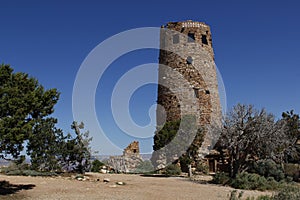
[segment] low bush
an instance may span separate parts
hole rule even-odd
[[[202,162],[201,162],[197,164],[196,167],[196,171],[201,172],[204,174],[207,174],[205,175],[209,174],[209,168],[207,164]]]
[[[279,190],[279,192],[275,195],[273,196],[273,200],[299,200],[300,198],[300,187],[295,185],[288,185]]]
[[[272,177],[266,178],[257,174],[249,173],[245,172],[245,173],[238,174],[234,179],[230,178],[227,173],[221,172],[222,173],[217,173],[214,177],[212,181],[212,183],[231,186],[232,187],[237,189],[256,190],[262,190],[260,191],[269,190],[276,190],[286,184],[284,181],[278,182]]]
[[[286,164],[285,164],[284,168],[286,169],[284,170],[286,175],[292,178],[293,180],[298,182],[300,177],[299,171],[300,167],[299,164],[295,164],[290,163]]]
[[[250,172],[258,174],[261,176],[264,176],[265,178],[272,177],[277,181],[280,181],[285,179],[285,175],[283,170],[281,166],[270,159],[266,159],[268,160],[260,160],[253,164],[253,168]]]
[[[149,173],[154,171],[155,170],[150,160],[145,160],[147,161],[142,161],[137,167],[134,172],[135,173]]]
[[[238,193],[237,190],[235,190],[231,191],[231,192],[229,200],[240,200],[242,198],[243,194],[243,192]]]
[[[230,186],[231,186],[238,189],[255,190],[262,190],[260,191],[269,190],[274,190],[278,188],[279,186],[275,179],[271,177],[267,179],[264,177],[257,174],[245,173],[240,173],[242,174],[238,174],[234,180],[233,178],[230,182]]]
[[[168,176],[173,176],[180,175],[182,173],[181,169],[178,165],[174,164],[170,164],[172,165],[168,165],[165,169],[165,174]]]
[[[10,170],[12,171],[8,171],[4,174],[8,175],[13,176],[54,176],[58,175],[54,172],[40,172],[33,170]]]
[[[221,172],[220,173],[216,173],[214,177],[213,178],[212,183],[224,185],[228,184],[230,181],[231,180],[227,173]]]
[[[92,166],[91,171],[94,172],[99,172],[102,166],[106,165],[100,161],[96,159],[97,160],[95,160],[92,162]]]

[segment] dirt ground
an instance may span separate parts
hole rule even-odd
[[[137,175],[113,174],[95,174],[91,173],[88,174],[89,180],[79,181],[70,177],[34,177],[8,176],[0,175],[0,180],[1,184],[0,191],[0,200],[7,200],[30,199],[37,200],[95,200],[93,199],[101,200],[105,199],[110,200],[158,200],[162,199],[167,200],[173,200],[177,199],[184,200],[203,200],[225,200],[229,199],[230,192],[233,190],[232,188],[203,183],[203,184],[192,182],[186,178],[144,177]],[[253,196],[257,196],[265,193],[254,191],[244,191],[243,197]],[[102,181],[106,178],[110,179],[110,183],[105,183]],[[116,182],[124,182],[126,185],[117,185]]]

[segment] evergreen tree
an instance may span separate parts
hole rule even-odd
[[[64,149],[66,137],[63,134],[62,130],[55,127],[57,120],[53,118],[49,118],[45,119],[41,119],[34,127],[33,132],[34,133],[30,136],[27,148],[27,153],[31,159],[31,168],[35,170],[44,171],[61,171],[61,166],[58,160],[61,160]]]
[[[43,86],[34,78],[28,76],[28,74],[19,72],[18,73],[14,73],[13,69],[8,65],[1,64],[0,67],[0,158],[9,159],[9,158],[20,159],[24,159],[24,157],[19,154],[24,148],[24,142],[33,138],[36,133],[36,129],[34,132],[34,127],[37,127],[41,121],[54,112],[54,106],[57,102],[59,98],[59,92],[55,89],[45,90]]]

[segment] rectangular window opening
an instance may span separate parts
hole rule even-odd
[[[199,89],[197,88],[193,88],[194,90],[194,96],[197,98],[199,98]]]
[[[188,33],[188,42],[192,43],[195,42],[195,34],[193,33]]]
[[[206,35],[202,35],[202,43],[206,45],[208,45],[207,35],[206,37]]]
[[[179,42],[179,34],[175,34],[177,35],[173,35],[173,44],[178,44]]]

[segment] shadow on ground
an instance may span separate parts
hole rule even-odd
[[[0,196],[5,195],[15,194],[16,193],[21,190],[29,190],[34,188],[36,186],[32,184],[23,185],[21,184],[12,184],[7,181],[0,181]]]

